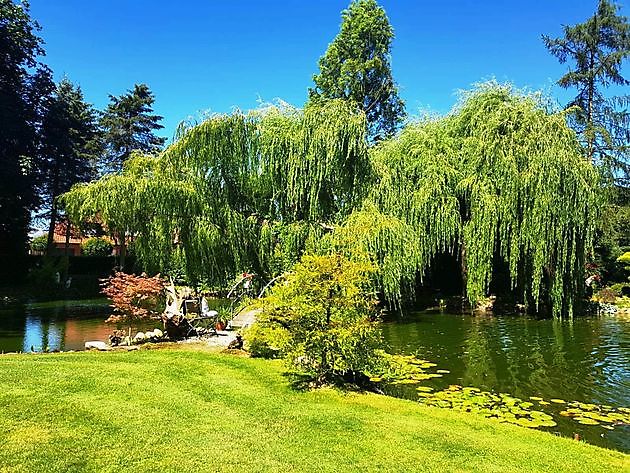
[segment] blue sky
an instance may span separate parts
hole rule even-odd
[[[41,25],[47,55],[43,60],[54,70],[56,80],[64,76],[81,85],[87,99],[98,108],[106,107],[109,94],[119,95],[137,83],[146,82],[156,95],[155,111],[164,116],[162,135],[171,138],[178,123],[190,117],[199,117],[206,112],[229,112],[235,107],[245,110],[255,108],[259,102],[280,98],[299,107],[304,103],[318,60],[338,31],[341,11],[348,6],[348,0],[307,1],[303,0],[235,0],[231,1],[189,0],[185,2],[153,0],[31,0],[31,14]],[[579,23],[592,16],[597,0],[533,0],[477,1],[381,0],[395,30],[393,49],[393,73],[411,115],[427,110],[444,114],[455,104],[458,89],[468,89],[476,82],[492,78],[532,89],[543,89],[563,103],[572,95],[553,84],[567,69],[547,52],[540,38],[542,32],[555,37],[562,34],[561,25]],[[628,8],[624,5],[622,13],[629,16]]]

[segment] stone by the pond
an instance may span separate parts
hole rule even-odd
[[[88,350],[93,349],[101,351],[106,351],[110,350],[110,348],[105,342],[101,341],[88,341],[86,342],[85,343],[85,349]]]
[[[141,341],[145,339],[146,338],[144,333],[143,332],[139,332],[134,336],[134,340],[137,341]]]
[[[155,328],[153,332],[154,336],[157,338],[162,338],[163,336],[163,332],[159,328]]]

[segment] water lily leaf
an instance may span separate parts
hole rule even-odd
[[[567,402],[561,399],[554,398],[549,400],[551,401],[551,402],[559,404],[564,404]]]
[[[449,374],[450,372],[449,370],[443,369],[439,369],[435,372],[442,374]]]
[[[595,421],[595,420],[585,417],[575,417],[574,420],[575,420],[579,423],[585,425],[599,425],[599,422]]]
[[[532,396],[530,396],[529,399],[531,400],[538,401],[542,401],[543,399],[542,397]]]

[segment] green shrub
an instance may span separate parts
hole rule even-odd
[[[253,357],[272,358],[280,358],[286,355],[290,339],[290,335],[288,331],[278,324],[270,323],[259,323],[254,324],[246,329],[244,333],[245,349],[250,352]]]
[[[47,248],[47,244],[48,236],[46,235],[43,235],[36,237],[31,241],[31,245],[30,245],[32,250],[38,252],[45,252]]]
[[[103,238],[98,238],[94,237],[86,240],[82,245],[82,251],[84,255],[89,256],[110,256],[113,250],[113,246],[111,242],[108,241]]]
[[[630,252],[626,252],[619,257],[618,257],[616,261],[620,263],[623,263],[630,264]]]
[[[383,343],[376,322],[376,304],[374,295],[368,291],[370,275],[374,272],[374,267],[368,262],[351,261],[338,253],[322,256],[306,255],[294,267],[260,304],[261,312],[259,320],[263,327],[257,337],[253,337],[258,350],[264,351],[265,344],[275,348],[264,335],[269,336],[275,330],[277,335],[286,331],[288,335],[286,347],[286,358],[292,367],[312,378],[319,383],[344,379],[349,375],[368,372],[383,360],[377,354]]]

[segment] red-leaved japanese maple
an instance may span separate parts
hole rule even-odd
[[[164,307],[164,280],[159,276],[149,277],[143,274],[138,276],[121,272],[117,272],[103,281],[102,291],[112,302],[114,312],[105,322],[110,323],[126,323],[129,327],[129,334],[131,334],[131,326],[139,321],[160,317]]]

